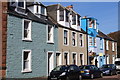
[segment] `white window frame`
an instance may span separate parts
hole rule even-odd
[[[76,64],[74,65],[77,65],[78,64],[77,59],[78,56],[77,56],[77,52],[72,52],[72,64],[74,64],[73,59],[73,54],[75,54],[76,56]]]
[[[71,38],[72,46],[75,47],[77,46],[77,32],[73,31],[71,31]],[[75,33],[75,45],[73,45],[73,33]]]
[[[19,1],[22,2],[21,0],[16,0],[17,2],[17,7],[24,9],[26,8],[26,4],[25,0],[23,0],[24,2],[24,7],[19,7],[18,5]]]
[[[22,50],[22,71],[20,72],[24,73],[28,72],[32,72],[32,68],[31,70],[32,64],[31,66],[32,62],[31,64],[32,60],[31,55],[32,51],[30,50]],[[29,66],[29,70],[24,70],[24,52],[29,52],[29,63],[30,61]]]
[[[69,30],[65,29],[63,29],[63,44],[64,46],[68,46],[69,44]],[[67,31],[67,44],[64,44],[64,31]]]
[[[34,13],[36,14],[40,14],[41,13],[41,9],[40,5],[38,5],[34,5]],[[37,10],[37,6],[38,6],[38,13]]]
[[[112,45],[112,51],[115,51],[115,44],[113,40]]]
[[[80,33],[79,34],[79,46],[81,47],[84,47],[84,35],[85,34]],[[80,44],[81,44],[80,37],[81,34],[82,34],[82,46]]]
[[[22,24],[22,40],[28,41],[32,41],[31,36],[32,36],[31,32],[32,33],[31,27],[32,25],[32,21],[27,19],[23,19]],[[29,21],[29,28],[28,26],[29,30],[29,33],[27,38],[24,37],[24,21]]]
[[[106,40],[106,50],[109,50],[109,42],[110,41]]]
[[[54,26],[52,25],[49,26],[52,26],[51,30],[52,28],[51,36],[52,34],[52,39],[51,37],[49,41],[48,38],[48,29],[49,25],[47,25],[46,28],[47,26],[46,30],[47,34],[46,33],[47,37],[47,43],[54,43]]]
[[[58,10],[58,14],[59,12],[58,16],[59,18],[57,19],[60,19],[57,21],[65,21],[65,14],[65,10]],[[63,15],[64,16],[63,20],[60,20],[61,19],[60,16],[60,11],[63,11],[64,12]]]
[[[84,53],[80,53],[79,56],[79,60],[80,58],[80,54],[82,54],[83,56],[82,61],[83,59],[83,64],[84,66]],[[80,64],[81,64],[81,63],[80,62]]]
[[[103,50],[103,38],[100,38],[100,49]]]

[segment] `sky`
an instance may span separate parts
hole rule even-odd
[[[60,4],[64,6],[65,7],[71,5],[73,5],[74,12],[75,10],[79,15],[80,13],[81,17],[88,16],[88,17],[92,17],[96,18],[98,23],[99,23],[98,28],[100,30],[106,34],[109,34],[110,32],[114,32],[118,30],[118,2],[42,2],[43,4],[47,6],[48,5],[56,4]]]

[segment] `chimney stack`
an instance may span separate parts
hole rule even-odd
[[[73,9],[73,5],[69,5],[71,6],[67,6],[66,8],[71,9]]]
[[[87,16],[82,17],[85,18],[87,18]]]

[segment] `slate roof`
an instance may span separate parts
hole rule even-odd
[[[114,41],[115,41],[115,40],[105,34],[99,30],[98,29],[98,33],[97,37],[101,37],[107,40]]]
[[[38,17],[34,14],[28,9],[25,10],[25,14],[22,14],[16,11],[15,12],[15,7],[10,6],[8,10],[8,14],[16,16],[22,18],[29,19],[33,21],[45,24],[55,25],[54,24],[51,20],[51,18],[50,20],[48,16],[46,16],[47,19],[40,18]],[[27,2],[30,4],[28,5],[32,4],[32,2]]]

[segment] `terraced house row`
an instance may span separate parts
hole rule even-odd
[[[16,78],[22,78],[20,79],[29,78],[42,78],[46,79],[49,74],[53,68],[59,65],[64,65],[75,64],[79,66],[82,65],[93,64],[99,67],[103,65],[104,64],[113,63],[117,53],[117,42],[112,39],[98,29],[98,24],[96,19],[92,17],[81,17],[79,13],[78,13],[74,10],[72,5],[65,7],[59,4],[55,4],[46,6],[39,2],[26,2],[26,0],[24,0],[21,2],[18,0],[13,0],[15,1],[7,2],[0,2],[1,12],[0,16],[2,19],[0,22],[1,25],[0,30],[1,33],[0,36],[2,36],[2,42],[1,40],[2,46],[2,65],[0,65],[0,70],[2,73],[2,78]]]

